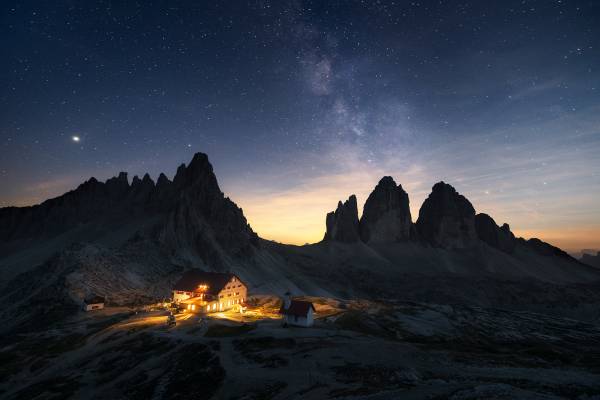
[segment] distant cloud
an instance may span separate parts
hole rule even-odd
[[[561,87],[561,79],[553,79],[545,81],[540,82],[534,81],[525,81],[521,79],[517,81],[509,83],[516,89],[510,96],[512,100],[522,99],[527,97],[540,95],[545,92],[551,90],[557,89]]]

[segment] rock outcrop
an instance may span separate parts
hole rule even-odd
[[[461,195],[450,185],[443,182],[439,182],[433,186],[431,194],[424,202],[419,212],[419,217],[416,223],[417,232],[420,238],[434,246],[449,249],[464,248],[474,245],[478,239],[475,227],[475,211],[472,205],[465,197]]]
[[[239,256],[248,255],[252,252],[252,248],[258,245],[258,238],[248,224],[242,210],[221,192],[215,175],[206,155],[198,152],[187,166],[181,165],[178,169],[173,182],[178,198],[160,234],[160,240],[171,248],[192,250],[197,252],[215,268],[223,267],[226,263],[224,259],[229,256]]]
[[[505,223],[500,228],[495,222],[493,218],[486,214],[480,213],[475,216],[475,226],[478,238],[489,245],[502,251],[511,254],[513,253],[517,242],[514,235],[510,230],[509,225]]]
[[[554,256],[575,261],[577,260],[561,249],[537,238],[526,239],[522,238],[518,238],[517,241],[522,245],[535,252],[540,255],[550,257]]]
[[[187,167],[181,164],[172,182],[162,173],[155,184],[147,173],[141,179],[136,175],[130,185],[125,171],[103,183],[92,177],[74,190],[36,206],[19,208],[11,207],[0,209],[0,242],[15,243],[25,240],[47,240],[75,230],[89,232],[85,239],[90,240],[97,236],[127,227],[126,232],[152,223],[154,227],[151,234],[160,237],[162,243],[175,251],[183,245],[192,250],[206,262],[218,260],[215,264],[222,263],[223,253],[233,257],[248,253],[258,242],[258,238],[249,226],[241,209],[221,192],[215,175],[206,155],[198,152]]]
[[[126,173],[122,172],[116,177],[111,178],[103,183],[92,177],[77,188],[58,197],[44,201],[40,205],[19,208],[11,207],[0,209],[0,241],[8,242],[15,240],[42,237],[52,237],[68,230],[80,227],[101,218],[104,225],[109,225],[114,221],[118,221],[129,218],[131,213],[137,208],[139,203],[145,203],[150,192],[146,193],[146,197],[140,198],[136,192],[141,182],[134,187],[129,185]],[[136,199],[135,203],[132,199]]]
[[[326,241],[336,241],[349,243],[360,241],[357,201],[355,195],[351,195],[348,200],[343,203],[340,201],[335,212],[328,213],[326,219],[326,233],[324,239]]]
[[[409,205],[409,198],[407,193],[403,189],[401,185],[397,185],[392,177],[386,176],[381,179],[373,191],[369,196],[365,203],[362,216],[359,225],[361,238],[365,243],[384,242],[394,242],[405,241],[410,239],[413,227]]]

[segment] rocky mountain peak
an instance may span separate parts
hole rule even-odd
[[[105,183],[108,185],[118,185],[120,186],[129,185],[127,172],[120,172],[118,175],[108,179]]]
[[[121,195],[129,190],[129,184],[126,172],[120,172],[117,177],[113,177],[107,180],[105,184],[106,189],[110,195],[117,196]]]
[[[394,242],[406,240],[410,238],[413,225],[409,205],[409,198],[407,193],[403,189],[401,185],[397,185],[393,178],[389,176],[385,176],[379,182],[365,203],[362,217],[360,221],[360,233],[361,239],[365,242]]]
[[[79,185],[75,191],[73,192],[81,192],[83,193],[93,191],[104,185],[104,184],[98,181],[95,177],[91,177],[91,178]]]
[[[137,187],[135,186],[141,185],[141,179],[136,175],[135,175],[132,180],[132,184],[130,185],[133,187]]]
[[[484,213],[476,214],[475,221],[475,227],[479,239],[491,246],[507,253],[513,253],[516,243],[515,237],[510,230],[509,225],[505,223],[500,227],[497,225],[492,217]]]
[[[165,192],[171,200],[176,199],[175,204],[160,235],[160,239],[169,246],[179,248],[184,247],[191,248],[201,254],[203,259],[214,267],[223,267],[226,263],[225,254],[240,256],[248,256],[258,244],[258,238],[248,224],[241,209],[221,192],[215,174],[206,154],[196,153],[190,163],[186,166],[182,164],[177,170],[172,185],[168,185],[166,177],[159,177],[160,186],[169,186]]]
[[[157,180],[156,185],[157,188],[163,188],[168,187],[171,183],[171,182],[166,176],[164,173],[160,173],[160,174]]]
[[[357,206],[357,200],[355,195],[351,195],[343,204],[340,200],[338,203],[337,209],[333,212],[328,213],[326,219],[326,232],[324,240],[338,241],[343,242],[356,242],[360,240],[359,229],[358,211]]]
[[[209,173],[213,173],[213,168],[208,159],[208,156],[204,153],[197,152],[199,153],[195,153],[192,159],[188,165],[187,169],[193,173],[198,174],[205,173],[203,172]]]
[[[473,245],[477,239],[477,235],[475,227],[475,211],[472,205],[465,197],[461,195],[450,185],[443,182],[436,183],[433,187],[432,191],[421,207],[416,225],[417,231],[421,238],[435,246],[446,248],[463,248]]]
[[[142,179],[142,183],[145,185],[154,186],[154,182],[148,173],[145,173]]]
[[[0,239],[8,241],[23,238],[50,238],[84,224],[96,225],[109,230],[119,226],[136,225],[139,220],[156,225],[149,232],[161,236],[165,243],[175,247],[190,246],[205,260],[223,258],[217,255],[248,254],[249,249],[257,244],[257,237],[248,224],[241,210],[220,191],[215,175],[206,155],[198,152],[187,166],[180,166],[176,175],[177,185],[173,184],[164,174],[160,174],[156,186],[148,174],[142,178],[135,176],[130,187],[125,171],[103,183],[92,178],[74,190],[36,206],[20,209],[3,210],[0,214]]]
[[[147,172],[141,180],[137,175],[133,178],[131,186],[131,192],[134,197],[136,202],[147,202],[151,197],[155,187],[153,180],[150,177]]]
[[[380,179],[380,180],[376,186],[375,189],[376,190],[379,188],[385,188],[392,189],[397,187],[396,183],[392,177],[390,176],[385,176]]]
[[[173,182],[177,188],[197,186],[201,186],[204,192],[220,192],[220,191],[215,174],[206,154],[202,153],[196,153],[191,161],[186,168],[185,164],[180,165],[174,178]]]

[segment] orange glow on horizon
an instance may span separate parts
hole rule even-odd
[[[335,210],[338,201],[347,199],[351,193],[357,196],[360,216],[364,202],[380,178],[385,175],[391,175],[409,194],[413,222],[417,220],[420,206],[429,193],[432,184],[422,170],[416,167],[397,173],[364,167],[350,169],[341,174],[324,175],[305,180],[287,191],[260,187],[248,186],[248,182],[228,182],[233,190],[225,190],[242,209],[253,230],[264,239],[295,245],[320,242],[325,234],[325,219],[328,212]],[[571,195],[566,198],[552,197],[555,207],[542,212],[535,206],[519,199],[505,199],[477,193],[466,193],[460,181],[448,180],[453,185],[472,202],[477,212],[484,212],[492,216],[499,225],[507,221],[516,236],[527,238],[536,237],[569,252],[578,252],[584,249],[600,249],[600,226],[594,226],[594,216],[586,215],[582,217],[575,212],[596,201],[583,195]],[[10,202],[1,206],[27,206],[37,204],[48,198],[52,198],[76,187],[82,178],[78,176],[66,176],[61,178],[29,185],[21,197],[8,198]]]
[[[520,236],[526,238],[538,238],[562,249],[568,252],[578,252],[584,249],[598,249],[600,238],[600,228],[594,227],[566,227],[562,229],[528,230],[519,230],[517,229],[513,231],[516,236]]]
[[[305,184],[285,191],[265,193],[261,191],[253,193],[249,190],[240,191],[231,196],[237,201],[254,231],[262,238],[286,244],[299,245],[317,243],[323,239],[325,232],[325,220],[327,212],[334,211],[339,200],[345,201],[351,193],[357,195],[359,218],[362,213],[363,204],[382,174],[378,172],[372,173],[362,171],[341,175],[324,176],[310,181]],[[575,253],[585,249],[600,249],[600,228],[576,218],[572,223],[567,222],[570,218],[557,219],[553,214],[551,219],[537,213],[533,219],[531,207],[521,204],[516,208],[507,202],[487,200],[487,196],[477,196],[462,192],[459,184],[456,189],[472,201],[477,213],[484,212],[492,216],[498,225],[508,222],[515,236],[527,239],[536,237],[566,251]],[[401,182],[404,189],[409,194],[412,219],[416,223],[419,209],[429,193],[429,187],[417,178],[401,180],[401,174],[393,175],[397,182]]]

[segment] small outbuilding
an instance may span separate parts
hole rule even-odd
[[[85,311],[89,311],[102,309],[104,308],[105,298],[100,296],[92,296],[85,299],[84,298],[83,305],[83,310]]]
[[[295,300],[292,299],[289,292],[285,294],[279,313],[282,315],[284,324],[295,326],[308,327],[312,326],[314,322],[314,317],[315,309],[313,304],[309,301]]]

